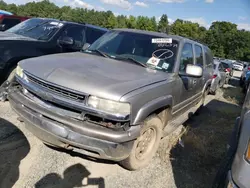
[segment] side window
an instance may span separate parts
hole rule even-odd
[[[203,54],[202,47],[198,45],[195,45],[195,53],[196,65],[198,65],[202,67],[203,67],[204,63],[203,65]]]
[[[75,49],[81,49],[83,45],[84,41],[84,35],[85,35],[84,31],[84,27],[78,26],[72,26],[66,29],[65,30],[62,35],[62,37],[66,37],[65,36],[73,38],[74,42],[74,44],[72,48]]]
[[[5,27],[6,30],[20,23],[21,21],[18,19],[5,18],[4,20],[3,18],[2,24],[6,26]]]
[[[100,30],[88,27],[87,26],[86,33],[86,42],[90,44],[91,44],[97,40],[99,38],[106,32],[101,30]]]
[[[210,50],[206,47],[205,48],[205,56],[206,64],[207,66],[211,66],[213,62],[213,56]]]
[[[188,43],[184,44],[182,51],[180,60],[180,64],[179,71],[185,71],[186,69],[187,64],[194,64],[194,60],[193,49],[192,44]]]

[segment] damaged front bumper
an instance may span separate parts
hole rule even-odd
[[[9,91],[8,98],[12,107],[24,121],[27,127],[33,134],[44,142],[54,146],[62,147],[74,150],[75,151],[92,157],[119,161],[128,157],[133,146],[134,140],[140,135],[140,126],[131,126],[126,130],[115,130],[105,127],[103,127],[95,123],[84,120],[80,120],[68,117],[66,112],[62,113],[62,109],[56,106],[47,106],[38,103],[24,94],[20,89],[14,90]]]

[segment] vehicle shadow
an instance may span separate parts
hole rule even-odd
[[[19,166],[22,159],[26,157],[30,150],[30,146],[28,141],[24,134],[14,125],[8,121],[4,119],[0,118],[0,187],[7,188],[11,188],[16,182],[19,178]]]
[[[235,76],[230,79],[228,84],[232,86],[237,87],[240,85],[240,81],[238,77]]]
[[[51,173],[45,176],[41,179],[35,184],[35,188],[46,188],[50,187],[59,188],[66,188],[83,187],[93,185],[98,186],[98,188],[105,188],[104,178],[100,177],[101,178],[91,178],[89,177],[91,173],[81,164],[79,163],[69,167],[65,170],[63,174],[63,179],[59,174],[55,173]],[[85,183],[81,183],[84,181],[82,180],[86,180]]]
[[[231,135],[235,122],[236,117],[240,114],[241,109],[239,106],[214,99],[207,104],[200,112],[199,115],[195,115],[186,122],[187,132],[182,137],[182,144],[177,145],[171,149],[170,154],[172,168],[176,186],[178,188],[210,188],[212,185],[218,169],[226,154],[227,148],[227,144]]]

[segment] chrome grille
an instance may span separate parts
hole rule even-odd
[[[59,96],[72,100],[80,102],[83,102],[85,100],[85,96],[68,90],[66,89],[61,88],[57,86],[55,86],[40,80],[30,75],[28,75],[26,74],[29,81],[36,85],[37,85],[44,88],[50,92]]]

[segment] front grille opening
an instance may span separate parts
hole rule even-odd
[[[64,106],[60,104],[49,101],[44,100],[43,98],[37,95],[29,90],[29,94],[30,93],[37,98],[42,101],[44,101],[49,105],[51,105],[60,109],[61,109],[77,113],[80,115],[81,113],[81,111],[77,110],[78,109],[72,107],[72,108],[65,106]]]
[[[55,86],[52,85],[45,82],[39,80],[29,75],[27,75],[29,81],[35,84],[47,89],[49,91],[58,95],[66,98],[69,99],[79,102],[83,102],[85,100],[85,96],[80,94],[74,93],[76,92],[69,91],[65,89]]]
[[[102,126],[108,128],[119,131],[120,130],[128,130],[129,128],[129,123],[127,122],[118,122],[110,120],[109,120],[95,116],[87,114],[86,113],[85,118],[86,120],[92,123],[94,123]]]

